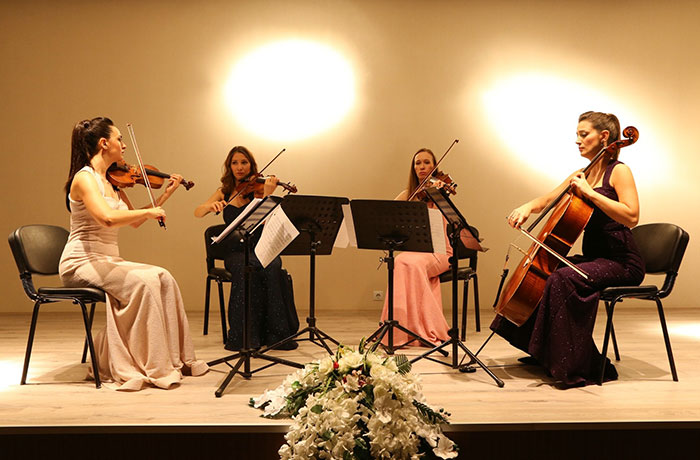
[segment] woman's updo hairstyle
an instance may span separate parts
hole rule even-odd
[[[71,161],[68,179],[64,188],[67,197],[70,192],[72,181],[76,173],[85,166],[89,165],[92,157],[99,152],[98,143],[101,138],[109,139],[112,133],[112,128],[114,124],[111,119],[104,117],[96,117],[96,118],[83,120],[77,123],[73,128],[71,142]]]
[[[614,143],[620,139],[620,124],[618,119],[614,114],[590,111],[580,114],[578,122],[589,121],[597,131],[601,132],[606,130],[610,133],[607,140],[607,145]],[[620,154],[618,149],[611,160],[617,160],[617,156]]]

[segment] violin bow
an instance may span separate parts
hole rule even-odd
[[[518,228],[522,234],[526,235],[533,243],[539,246],[544,249],[552,255],[556,257],[559,261],[563,263],[573,270],[578,274],[587,280],[591,278],[587,273],[576,266],[569,261],[551,248],[543,243],[528,231],[519,227]],[[525,254],[526,257],[532,261],[529,255]]]
[[[284,148],[270,160],[258,173],[258,175],[261,175],[265,169],[271,165],[282,153],[286,151],[286,148]],[[224,207],[225,207],[231,204],[234,199],[240,194],[242,190],[235,194],[229,199]],[[229,167],[228,164],[227,167]]]
[[[455,144],[459,142],[459,140],[455,139],[444,153],[436,163],[433,168],[425,178],[408,198],[407,201],[410,201],[420,192],[430,179],[432,175],[437,169],[442,160],[445,158]]]
[[[137,144],[134,132],[133,127],[130,122],[126,124],[126,125],[137,159],[142,176],[153,208],[157,207],[156,205],[151,185]],[[163,229],[167,229],[167,228],[162,217],[159,217],[158,220],[159,224]]]

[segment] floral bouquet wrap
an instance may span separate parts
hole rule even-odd
[[[335,355],[311,363],[287,377],[277,389],[267,391],[257,398],[251,398],[250,405],[264,410],[263,417],[292,417],[293,421],[285,438],[287,443],[278,450],[282,459],[322,458],[333,459],[411,459],[456,458],[458,448],[442,431],[441,424],[447,424],[449,414],[442,409],[433,409],[425,403],[418,377],[410,374],[411,364],[404,355],[387,356],[365,347],[364,339],[356,350],[340,345]]]

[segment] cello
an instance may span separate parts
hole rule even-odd
[[[590,278],[587,274],[564,258],[585,228],[593,212],[593,207],[575,194],[570,185],[545,208],[537,219],[529,226],[528,230],[518,229],[534,242],[529,249],[506,284],[503,293],[499,297],[495,308],[498,315],[502,316],[519,327],[525,323],[534,311],[542,297],[547,279],[560,263],[564,263],[585,278]],[[623,148],[636,142],[640,133],[635,127],[629,126],[622,133],[625,138],[614,142],[600,150],[582,171],[586,175],[595,164],[607,154],[613,155]],[[530,234],[550,210],[552,214],[536,238]]]

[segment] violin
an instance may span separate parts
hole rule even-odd
[[[146,185],[142,174],[137,165],[130,165],[125,162],[115,162],[107,169],[107,179],[112,185],[118,188],[132,187],[136,184]],[[160,171],[152,165],[145,165],[145,170],[151,187],[157,189],[161,188],[167,178],[171,178],[171,175]],[[195,185],[194,182],[183,180],[182,184],[187,191]]]
[[[450,151],[455,144],[459,142],[459,140],[455,139],[445,152],[435,164],[430,172],[410,195],[406,201],[411,201],[420,194],[419,200],[428,201],[429,199],[427,195],[424,191],[425,188],[429,187],[428,183],[434,184],[441,179],[445,184],[450,186],[446,190],[450,193],[455,194],[456,192],[454,188],[458,185],[453,182],[450,176],[438,170],[438,166]]]
[[[264,195],[264,185],[266,181],[270,176],[265,176],[259,173],[250,176],[244,179],[236,186],[234,196],[242,195],[246,195],[253,193],[255,198],[262,198]],[[295,185],[281,181],[276,185],[280,186],[289,193],[296,193],[297,189]]]
[[[415,195],[420,201],[430,201],[424,189],[436,186],[440,181],[443,183],[441,187],[445,190],[447,194],[455,195],[458,184],[454,182],[450,175],[440,170],[436,169],[433,173],[422,186]]]

